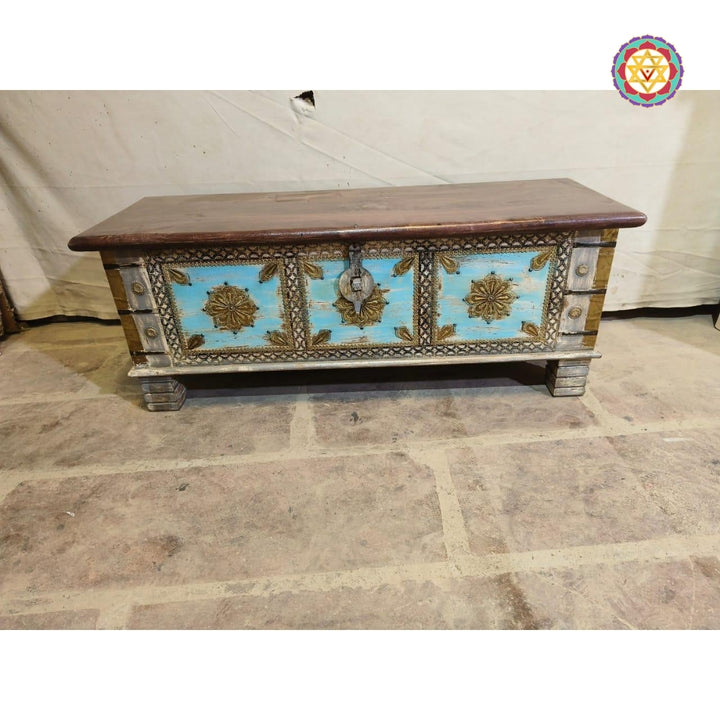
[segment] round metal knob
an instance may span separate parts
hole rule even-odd
[[[141,295],[145,294],[145,287],[139,282],[136,281],[132,283],[131,288],[132,292],[136,295]]]
[[[577,306],[573,306],[568,312],[568,316],[573,319],[577,319],[581,317],[583,313],[582,307]]]
[[[153,327],[147,327],[144,332],[147,337],[150,338],[156,338],[158,335],[158,331]]]
[[[575,271],[577,275],[582,277],[587,275],[589,271],[589,266],[585,264],[581,264],[577,266]]]

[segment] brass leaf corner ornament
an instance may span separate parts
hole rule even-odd
[[[208,292],[208,298],[202,310],[212,318],[215,327],[220,330],[228,330],[236,333],[244,328],[253,326],[258,308],[251,299],[247,291],[231,285],[221,285]]]
[[[171,282],[181,285],[191,285],[190,279],[188,275],[184,272],[175,268],[170,267],[166,269]]]
[[[344,323],[357,326],[361,328],[374,323],[380,322],[384,308],[387,303],[383,293],[388,291],[382,291],[376,284],[370,296],[363,301],[359,314],[355,311],[353,303],[340,295],[334,304],[340,313]]]
[[[396,336],[400,339],[409,342],[413,342],[414,339],[412,334],[408,328],[404,326],[399,327],[395,327],[394,330]]]
[[[291,344],[288,337],[286,333],[282,331],[267,331],[267,340],[273,345],[280,347],[290,347]]]
[[[469,305],[468,314],[471,318],[480,317],[489,324],[494,320],[499,320],[510,315],[512,303],[518,298],[513,292],[511,279],[505,280],[492,272],[478,281],[472,281],[470,292],[463,300]]]
[[[205,338],[203,334],[192,334],[187,340],[187,349],[192,350],[202,346],[205,342]]]
[[[413,267],[414,263],[414,256],[410,255],[411,256],[407,256],[395,264],[393,271],[393,276],[400,276],[404,275]]]
[[[326,343],[330,340],[332,330],[326,329],[322,329],[312,337],[312,345],[314,346]]]
[[[537,271],[542,269],[547,263],[549,261],[555,257],[556,247],[554,246],[543,249],[539,254],[532,258],[530,265],[530,271]]]
[[[300,259],[300,264],[302,268],[306,275],[312,279],[322,280],[324,276],[322,268],[318,265],[306,259]]]
[[[521,331],[531,336],[536,338],[540,336],[540,328],[535,324],[531,322],[523,321],[521,324]]]
[[[456,330],[456,324],[449,324],[438,328],[436,332],[436,342],[442,342],[450,337],[455,334]]]
[[[437,259],[448,274],[453,274],[457,273],[459,269],[459,265],[458,261],[451,256],[447,254],[441,253],[437,253]]]
[[[273,277],[277,274],[280,266],[280,260],[272,260],[265,264],[261,269],[259,275],[259,280],[261,283],[269,281]]]

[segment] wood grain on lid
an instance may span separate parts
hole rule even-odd
[[[401,239],[466,235],[477,233],[502,233],[641,226],[647,220],[645,215],[569,179],[542,180],[298,192],[147,197],[71,239],[69,248],[80,251],[125,247],[149,248],[300,241],[343,240],[367,240],[381,235]]]

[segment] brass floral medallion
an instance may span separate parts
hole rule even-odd
[[[208,298],[202,310],[211,317],[214,325],[217,329],[238,332],[244,328],[253,326],[258,308],[251,299],[247,291],[234,286],[225,284],[214,288],[208,292]]]
[[[480,317],[489,324],[494,320],[499,320],[510,315],[512,303],[518,298],[513,292],[511,279],[504,279],[492,272],[478,281],[472,281],[470,292],[463,300],[470,305],[468,313],[470,318]]]
[[[384,308],[387,303],[383,293],[388,291],[382,291],[376,284],[370,296],[363,301],[359,314],[355,311],[353,303],[340,295],[334,304],[340,313],[344,323],[358,326],[362,328],[368,325],[380,322]]]

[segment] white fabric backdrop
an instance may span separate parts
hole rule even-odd
[[[21,319],[30,320],[53,315],[117,317],[97,253],[73,254],[65,247],[69,238],[146,195],[297,190],[561,177],[569,177],[646,213],[650,219],[644,228],[621,231],[605,309],[686,306],[717,302],[720,296],[720,92],[682,92],[664,106],[639,109],[612,92],[375,92],[315,91],[315,110],[291,100],[300,91],[162,92],[0,92],[0,266]]]

